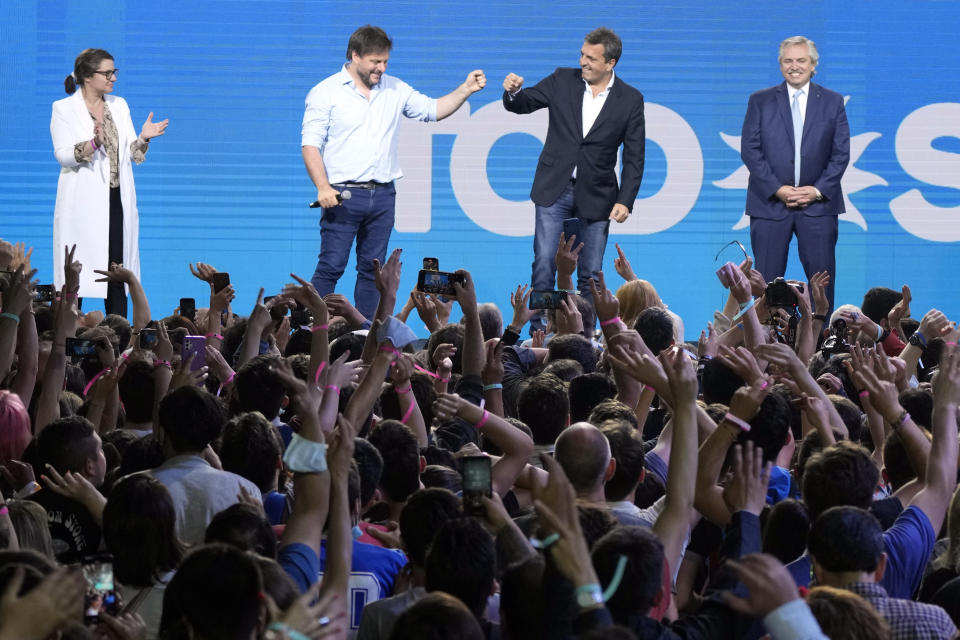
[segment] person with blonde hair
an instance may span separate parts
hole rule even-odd
[[[619,302],[620,316],[622,320],[629,328],[633,328],[642,311],[650,307],[657,307],[665,310],[672,320],[675,343],[684,343],[684,325],[681,317],[669,310],[667,306],[661,299],[653,284],[643,279],[635,279],[627,282],[620,287],[615,294]]]

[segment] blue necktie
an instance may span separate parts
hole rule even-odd
[[[795,165],[794,169],[795,179],[795,186],[800,186],[801,145],[803,124],[800,110],[799,97],[804,93],[801,89],[794,94],[791,108],[794,133],[795,153]]]

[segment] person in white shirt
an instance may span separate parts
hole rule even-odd
[[[365,24],[351,35],[347,48],[346,63],[341,70],[316,85],[307,96],[302,128],[302,153],[307,172],[317,188],[317,206],[321,207],[321,251],[312,282],[321,296],[332,293],[345,268],[354,238],[357,242],[357,280],[355,288],[355,307],[368,319],[372,318],[380,298],[374,282],[374,259],[384,264],[389,238],[394,222],[395,196],[394,181],[403,176],[397,161],[397,130],[401,116],[427,122],[441,120],[454,113],[471,95],[485,87],[486,80],[482,70],[471,71],[464,82],[450,93],[437,99],[423,95],[404,82],[385,73],[393,42],[382,29]],[[342,195],[343,191],[350,191],[350,199]]]

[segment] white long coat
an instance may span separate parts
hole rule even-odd
[[[74,144],[94,137],[94,125],[79,89],[73,95],[54,102],[50,127],[55,157],[61,166],[54,215],[53,246],[55,284],[59,289],[64,283],[64,246],[77,244],[74,259],[82,264],[79,295],[83,297],[106,298],[107,283],[96,283],[94,269],[109,269],[109,187],[110,173],[109,158],[104,150],[98,149],[89,161],[77,164],[74,155]],[[119,143],[119,174],[121,198],[123,209],[123,265],[139,277],[139,249],[138,245],[139,223],[130,151],[130,145],[137,137],[127,104],[123,98],[106,94],[105,98],[118,131]]]

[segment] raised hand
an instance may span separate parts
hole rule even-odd
[[[615,244],[618,255],[614,260],[615,271],[627,282],[633,281],[638,279],[632,268],[631,264],[619,244]]]
[[[668,380],[674,403],[695,403],[698,391],[698,383],[695,366],[683,349],[675,348],[668,348],[661,352],[659,358]]]
[[[579,241],[575,235],[567,239],[562,232],[555,256],[555,262],[558,275],[558,278],[569,277],[573,274],[577,267],[579,255],[584,247],[584,243]]]
[[[105,277],[96,279],[96,282],[114,282],[129,283],[135,280],[135,274],[130,270],[126,268],[121,264],[117,263],[110,263],[108,270],[94,270],[94,272]]]
[[[79,276],[82,269],[82,264],[74,260],[76,246],[75,244],[69,247],[65,246],[64,251],[65,256],[64,263],[64,271],[66,290],[71,293],[76,292],[79,288]]]
[[[772,468],[772,462],[763,463],[763,451],[761,447],[754,447],[753,441],[748,440],[742,448],[739,444],[734,447],[733,468],[733,475],[724,488],[723,493],[724,502],[732,514],[741,511],[747,511],[759,516],[766,503],[766,497],[770,473]]]
[[[607,356],[612,365],[643,384],[650,386],[659,391],[668,391],[670,386],[668,377],[660,361],[649,353],[638,353],[618,345],[612,347]]]
[[[558,335],[569,334],[581,334],[584,328],[582,316],[572,296],[567,296],[561,300],[561,305],[556,311],[556,332]]]
[[[830,277],[829,273],[824,271],[816,273],[811,277],[808,283],[814,306],[815,313],[821,314],[825,314],[829,307],[829,302],[827,298],[825,290],[830,282]]]
[[[508,73],[503,82],[503,87],[506,92],[511,93],[515,93],[521,90],[524,78],[513,73]]]
[[[752,297],[752,288],[749,280],[738,267],[731,262],[728,262],[717,271],[717,275],[722,285],[730,291],[739,304],[743,305],[750,301]]]
[[[311,310],[315,323],[323,324],[327,324],[328,311],[327,306],[323,299],[318,293],[312,283],[303,279],[292,272],[290,275],[298,284],[287,284],[284,288],[282,295],[287,298],[290,298],[307,308]]]
[[[532,290],[528,290],[528,285],[518,285],[515,292],[510,292],[510,302],[514,311],[512,320],[510,324],[518,333],[535,313],[535,311],[528,309],[528,303]]]
[[[701,332],[698,342],[698,356],[703,357],[712,358],[716,356],[718,351],[719,346],[717,340],[717,336],[712,322],[708,322],[707,329]]]
[[[498,338],[492,338],[485,343],[485,365],[482,371],[481,379],[484,385],[501,383],[504,376],[504,368],[502,358],[504,343]]]
[[[18,242],[14,244],[14,254],[12,259],[9,263],[11,269],[15,270],[17,268],[22,266],[25,272],[31,272],[31,264],[30,260],[32,255],[33,249],[31,246],[28,250],[24,242]]]
[[[465,88],[472,94],[482,90],[486,85],[486,78],[484,72],[478,69],[479,70],[474,70],[469,73],[464,83]]]
[[[197,262],[195,267],[192,263],[188,265],[192,275],[201,280],[212,284],[213,276],[217,271],[213,266],[201,262]]]
[[[731,369],[744,380],[747,384],[751,384],[755,381],[763,376],[763,372],[753,354],[747,349],[741,346],[733,349],[725,345],[720,345],[718,356],[723,363]]]
[[[153,112],[150,112],[141,129],[140,138],[147,142],[148,142],[153,138],[164,135],[165,132],[169,123],[169,118],[158,122],[153,122]]]
[[[901,320],[910,316],[910,303],[912,300],[912,294],[909,286],[904,284],[902,288],[902,295],[901,300],[894,305],[888,313],[887,317],[890,328],[896,330],[899,326]]]
[[[477,305],[475,286],[472,276],[468,271],[461,269],[455,273],[462,278],[464,282],[454,282],[453,287],[456,293],[456,297],[457,301],[464,313],[472,312],[476,309]]]
[[[402,249],[396,248],[391,254],[384,265],[381,266],[379,259],[373,259],[373,265],[375,284],[377,289],[381,296],[388,295],[395,295],[399,286],[402,264],[400,260]]]
[[[619,313],[619,302],[615,295],[606,286],[604,274],[602,271],[597,271],[597,280],[590,278],[590,286],[592,297],[598,320],[602,322],[617,317]]]
[[[343,317],[352,327],[360,327],[366,320],[363,316],[344,295],[336,293],[331,293],[324,297],[329,313],[335,316]]]

